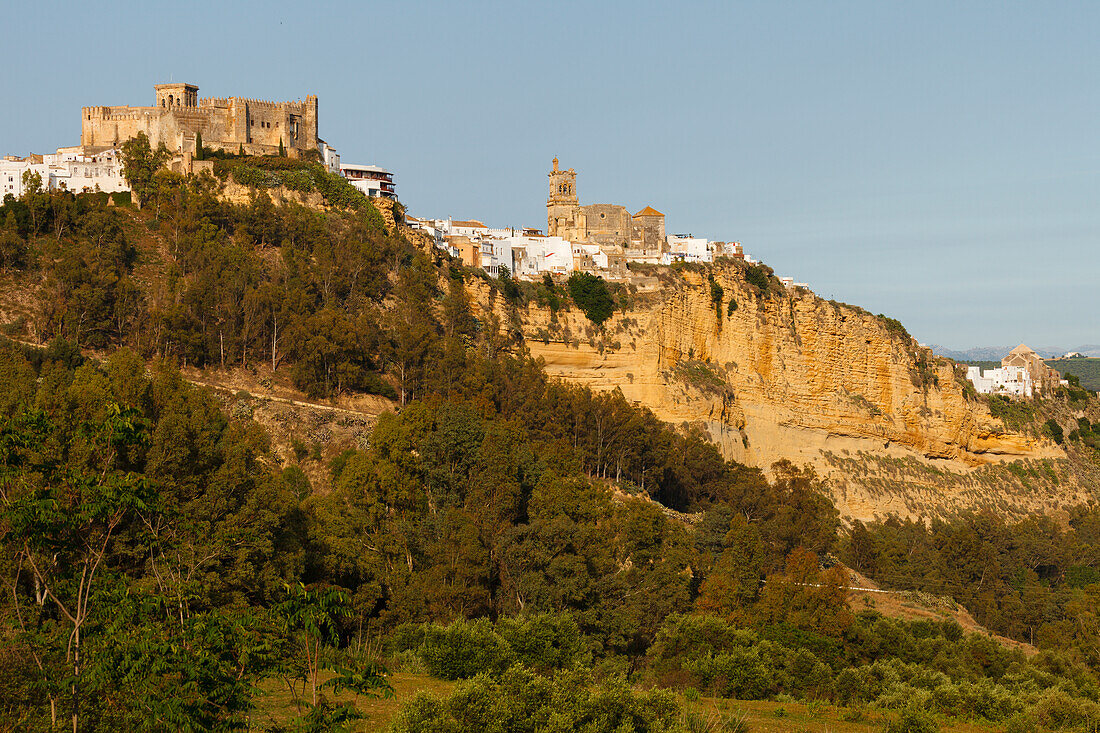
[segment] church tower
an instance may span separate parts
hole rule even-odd
[[[547,202],[547,236],[558,236],[572,242],[581,242],[587,240],[587,229],[585,213],[579,204],[576,188],[576,172],[572,169],[565,171],[559,170],[559,160],[554,157],[552,170],[549,174],[549,196]]]

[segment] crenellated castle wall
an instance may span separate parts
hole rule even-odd
[[[235,151],[242,146],[268,153],[275,153],[281,144],[287,152],[311,150],[317,148],[317,96],[309,95],[305,101],[283,102],[238,97],[198,99],[196,106],[92,106],[82,108],[81,145],[90,147],[115,146],[143,132],[154,148],[162,144],[173,152],[190,152],[195,150],[197,136],[201,134],[204,146]],[[188,89],[193,89],[197,99],[197,87],[186,85]]]

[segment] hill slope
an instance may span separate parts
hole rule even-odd
[[[664,273],[661,288],[649,294],[633,294],[630,305],[597,329],[577,311],[555,313],[531,303],[517,312],[530,353],[542,359],[551,375],[599,390],[620,390],[628,399],[651,408],[663,421],[700,426],[730,459],[766,468],[779,459],[812,466],[830,481],[838,508],[848,517],[865,519],[891,512],[911,516],[993,506],[1015,513],[1058,512],[1062,505],[1089,498],[1093,465],[1070,460],[1065,452],[1034,428],[1010,427],[991,413],[985,401],[968,395],[965,380],[953,363],[919,347],[897,323],[854,307],[824,300],[805,290],[787,291],[773,281],[763,290],[747,281],[743,264],[727,263],[708,272],[685,269]],[[1032,462],[1046,483],[1035,480],[1022,487],[1003,463],[1022,459]],[[508,308],[495,300],[502,321],[509,318]]]

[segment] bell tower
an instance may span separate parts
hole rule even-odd
[[[559,160],[555,157],[552,162],[552,170],[549,174],[549,196],[547,202],[547,236],[559,236],[569,241],[579,242],[587,240],[586,216],[580,206],[576,190],[576,173],[574,169],[564,171],[559,169]]]

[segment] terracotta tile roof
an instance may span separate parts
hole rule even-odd
[[[649,206],[647,206],[632,216],[636,217],[641,216],[663,216],[665,215]]]
[[[484,223],[476,220],[453,220],[451,223],[452,226],[457,227],[488,228]]]

